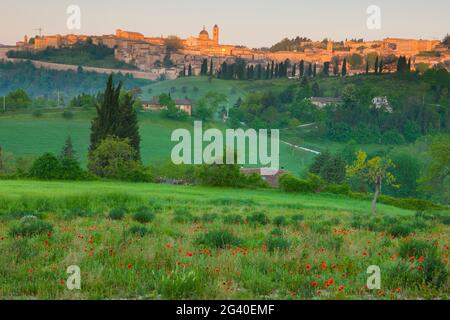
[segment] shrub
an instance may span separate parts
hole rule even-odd
[[[270,220],[266,214],[262,212],[257,212],[252,214],[247,217],[247,221],[249,224],[258,225],[258,224],[263,225],[267,225],[270,221]]]
[[[275,225],[279,227],[284,226],[288,225],[287,224],[287,220],[286,217],[282,216],[278,216],[274,218],[273,223]]]
[[[150,233],[150,230],[144,226],[137,224],[131,226],[128,231],[129,233],[135,236],[143,237]]]
[[[401,222],[393,225],[388,229],[388,232],[392,235],[396,237],[403,237],[407,236],[413,232],[414,231],[413,226],[409,223],[405,222]]]
[[[201,216],[200,221],[202,221],[204,223],[211,223],[215,222],[218,218],[218,215],[215,213],[206,213]]]
[[[291,245],[290,241],[282,237],[278,236],[272,236],[268,238],[265,242],[267,249],[269,252],[280,251],[284,251],[289,249]]]
[[[241,215],[235,214],[230,214],[223,216],[223,218],[222,219],[225,224],[243,224],[244,222],[244,221]]]
[[[346,184],[330,184],[325,187],[324,192],[335,194],[337,194],[348,195],[350,191],[350,186]]]
[[[279,181],[280,185],[280,189],[286,192],[295,192],[312,193],[314,190],[313,186],[307,181],[302,179],[297,178],[287,174],[285,174],[280,177]]]
[[[240,244],[241,240],[230,232],[226,230],[215,230],[204,234],[203,234],[195,240],[197,244],[202,245],[209,248],[226,248],[230,246],[236,246]]]
[[[31,237],[37,235],[49,233],[53,230],[53,226],[49,223],[38,219],[34,216],[24,216],[18,224],[12,226],[9,233],[13,237],[21,236],[26,237]]]
[[[278,237],[282,237],[284,234],[283,230],[279,228],[275,228],[271,231],[271,235],[274,236]]]
[[[141,207],[137,212],[133,214],[133,220],[143,224],[149,223],[153,221],[155,217],[155,214],[145,207]]]
[[[69,120],[74,118],[74,113],[70,111],[66,110],[62,113],[62,117],[65,119]]]
[[[63,218],[66,219],[74,219],[79,217],[84,218],[92,216],[94,214],[90,211],[85,209],[78,208],[74,208],[74,209],[66,211],[63,215]]]
[[[194,219],[194,217],[189,210],[185,209],[176,209],[174,212],[174,216],[173,221],[177,223],[188,223],[193,221]]]
[[[111,220],[122,220],[124,218],[126,211],[124,208],[115,208],[117,209],[112,209],[109,213],[109,215],[108,215]]]
[[[399,252],[400,257],[405,258],[403,259],[408,259],[411,257],[417,257],[426,256],[429,251],[433,248],[433,244],[429,242],[421,240],[417,240],[413,239],[413,240],[404,241],[400,243],[398,252]]]
[[[61,171],[61,166],[57,158],[52,154],[50,153],[46,153],[34,161],[29,173],[31,177],[44,180],[50,180],[59,179]]]
[[[296,214],[291,217],[291,221],[293,224],[297,224],[301,223],[304,219],[304,215],[300,214]]]

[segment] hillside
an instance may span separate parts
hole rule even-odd
[[[57,48],[48,47],[40,52],[22,51],[10,51],[6,54],[10,58],[28,59],[56,63],[72,65],[106,68],[130,70],[137,70],[136,66],[115,59],[114,54],[114,50],[102,45],[97,45],[88,42],[82,43],[69,47]]]

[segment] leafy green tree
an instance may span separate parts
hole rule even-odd
[[[391,172],[394,166],[392,160],[378,156],[368,160],[367,154],[362,151],[358,151],[355,162],[351,165],[347,167],[347,175],[349,178],[356,176],[370,184],[375,188],[372,204],[372,213],[376,215],[377,206],[377,202],[381,192],[382,185],[388,185],[395,186],[396,177]]]
[[[24,109],[30,107],[32,102],[31,98],[28,95],[23,89],[18,89],[13,91],[6,95],[5,101],[6,103],[6,108],[14,110],[19,109]]]
[[[96,175],[103,178],[128,181],[143,182],[151,181],[151,174],[136,160],[135,150],[130,144],[128,139],[120,139],[113,137],[109,137],[101,141],[97,148],[93,150],[88,163],[89,170]]]
[[[429,163],[424,175],[420,180],[422,190],[429,192],[433,195],[434,198],[444,203],[448,204],[450,199],[450,144],[450,135],[446,134],[441,134],[433,137],[428,149]]]
[[[218,111],[220,107],[227,103],[227,98],[225,94],[218,93],[213,91],[210,91],[204,96],[198,100],[197,105],[195,112],[196,117],[204,121],[211,120]]]
[[[394,167],[392,170],[392,174],[396,177],[396,182],[402,187],[396,188],[391,186],[387,186],[384,188],[384,192],[391,195],[404,198],[409,197],[415,197],[415,198],[419,196],[418,189],[419,185],[418,182],[421,176],[422,172],[421,164],[417,158],[411,155],[407,152],[403,151],[397,152],[395,151],[388,156],[393,161]]]
[[[60,154],[60,158],[68,158],[72,159],[76,158],[75,151],[73,147],[71,136],[68,136],[68,137],[65,142]]]
[[[178,108],[177,107],[175,102],[171,97],[170,95],[166,94],[161,94],[159,97],[159,102],[164,108],[162,112],[162,115],[166,118],[174,120],[183,120],[187,118],[188,114]]]

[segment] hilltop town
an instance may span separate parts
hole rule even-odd
[[[265,49],[252,49],[238,45],[222,44],[220,40],[220,26],[214,25],[211,35],[204,26],[197,36],[192,36],[185,39],[181,39],[175,36],[163,37],[149,37],[137,32],[126,31],[119,29],[112,35],[93,36],[83,35],[52,35],[36,36],[32,38],[24,37],[23,41],[17,42],[15,50],[41,51],[49,47],[58,48],[71,46],[88,40],[97,45],[103,45],[114,49],[114,54],[116,59],[136,66],[141,71],[151,73],[154,78],[174,79],[187,70],[189,65],[193,75],[200,74],[202,63],[205,59],[212,62],[216,72],[224,62],[233,63],[238,59],[243,59],[250,65],[259,65],[266,66],[270,61],[281,62],[288,60],[293,64],[302,60],[322,66],[325,62],[330,62],[331,67],[341,64],[344,58],[354,56],[360,57],[363,63],[357,64],[350,64],[349,74],[364,72],[366,57],[373,56],[385,57],[389,59],[404,56],[411,60],[412,70],[419,64],[430,66],[441,64],[450,69],[450,50],[438,40],[424,40],[389,38],[379,41],[371,41],[355,40],[336,42],[326,39],[322,41],[300,40],[296,48],[288,51],[276,51]],[[390,67],[386,66],[383,72],[390,72]]]

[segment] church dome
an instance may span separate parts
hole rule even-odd
[[[205,28],[200,32],[199,37],[199,38],[204,39],[209,39],[209,35],[208,30],[207,32]]]

